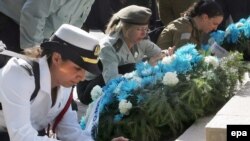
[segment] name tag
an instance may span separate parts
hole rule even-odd
[[[184,39],[190,39],[191,35],[191,33],[182,33],[181,36],[181,40]]]

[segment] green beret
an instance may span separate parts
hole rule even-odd
[[[135,5],[131,5],[129,6],[128,6],[124,8],[119,11],[118,11],[117,15],[121,20],[123,22],[131,24],[141,25],[145,25],[149,23],[149,20],[152,13],[150,9],[145,7]]]

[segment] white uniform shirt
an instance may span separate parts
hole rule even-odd
[[[66,23],[74,25],[74,26],[81,27],[85,21],[90,11],[91,7],[95,0],[0,0],[0,12],[1,12],[13,19],[20,25],[20,42],[21,48],[34,47],[32,46],[38,45],[45,39],[50,37],[62,24]]]
[[[3,131],[6,126],[8,128],[8,132],[12,141],[43,141],[56,140],[46,137],[37,136],[37,131],[43,129],[47,127],[48,123],[53,123],[55,118],[59,114],[66,104],[70,94],[72,88],[59,87],[57,98],[54,106],[51,107],[52,103],[51,96],[51,78],[49,69],[45,56],[44,58],[39,59],[40,75],[40,89],[37,95],[34,100],[30,101],[31,95],[35,88],[34,77],[29,75],[27,71],[19,65],[24,64],[29,65],[24,60],[20,59],[12,58],[4,68],[0,70],[0,101],[3,108],[0,112],[0,131]],[[57,136],[64,141],[90,141],[92,140],[89,133],[83,131],[80,126],[77,119],[77,113],[69,107],[69,108],[58,125],[56,129]]]

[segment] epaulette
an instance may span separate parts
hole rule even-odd
[[[115,49],[117,53],[121,48],[123,44],[123,43],[122,39],[119,38],[113,45],[113,46]]]
[[[27,71],[30,76],[34,76],[33,70],[31,65],[29,64],[21,64],[20,66],[25,70]]]

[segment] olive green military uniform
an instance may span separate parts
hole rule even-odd
[[[111,79],[116,77],[119,76],[118,70],[118,66],[122,66],[123,65],[132,63],[136,63],[142,60],[145,56],[150,57],[151,57],[160,53],[161,53],[161,49],[155,44],[149,40],[145,39],[136,44],[131,50],[129,49],[127,45],[124,41],[122,34],[116,33],[116,34],[106,38],[100,43],[101,49],[100,55],[100,59],[103,65],[103,77],[105,81],[106,82],[107,82]]]
[[[187,10],[194,2],[199,1],[197,0],[159,0],[159,12],[161,21],[166,25],[170,23],[171,21],[175,20],[180,17],[180,14]]]
[[[180,13],[182,13],[188,9],[195,1],[199,1],[197,0],[159,0],[159,10],[160,18],[164,24],[165,25],[169,24],[172,21],[180,17]]]
[[[157,41],[157,45],[162,49],[166,49],[170,47],[176,46],[176,48],[178,48],[188,43],[198,44],[196,45],[199,46],[201,45],[203,36],[201,31],[198,31],[198,30],[192,19],[187,17],[182,17],[175,20],[168,25],[168,26],[164,28],[159,37]]]

